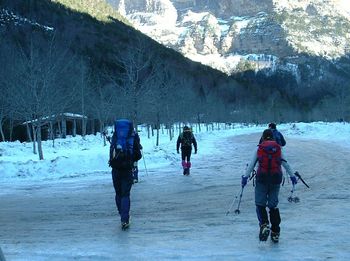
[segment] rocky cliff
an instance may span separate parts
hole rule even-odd
[[[114,7],[123,12],[128,19],[140,30],[159,42],[180,52],[190,58],[221,70],[229,74],[248,69],[259,70],[268,68],[271,74],[276,70],[287,70],[297,77],[300,72],[300,63],[305,63],[305,55],[320,57],[329,61],[334,61],[348,55],[350,39],[350,7],[345,0],[279,0],[146,0],[110,0]]]

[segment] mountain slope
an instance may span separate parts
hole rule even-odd
[[[162,72],[166,72],[175,79],[168,87],[179,96],[182,101],[186,100],[186,107],[197,103],[218,101],[220,105],[227,103],[231,98],[230,90],[240,88],[238,83],[221,72],[190,60],[184,57],[177,52],[158,43],[127,24],[122,17],[102,1],[71,1],[67,0],[53,1],[46,0],[42,1],[13,1],[9,0],[1,2],[1,33],[5,42],[15,50],[23,49],[25,53],[29,52],[33,40],[39,45],[37,50],[46,49],[50,45],[50,41],[54,41],[63,50],[67,51],[69,58],[75,59],[72,74],[64,78],[69,78],[73,77],[74,81],[79,81],[79,60],[86,64],[89,72],[87,80],[98,86],[119,86],[119,90],[124,89],[126,78],[126,67],[128,59],[141,59],[137,62],[148,64],[143,73],[143,78],[138,79],[138,87],[143,84],[144,89],[149,88],[142,95],[152,95],[149,102],[147,97],[141,97],[141,93],[137,100],[144,102],[137,108],[144,121],[154,121],[156,113],[153,104],[159,105],[161,82],[167,80],[160,79]],[[178,112],[178,116],[172,116],[172,121],[176,117],[195,117],[196,111]],[[152,72],[158,77],[149,78],[150,83],[143,79]],[[172,106],[182,110],[182,108],[178,108],[175,96],[173,96]],[[71,110],[79,110],[79,108],[72,106]],[[139,57],[133,56],[138,52]]]

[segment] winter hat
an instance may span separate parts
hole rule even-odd
[[[189,131],[191,129],[187,126],[184,126],[183,129],[185,131]]]
[[[266,129],[263,131],[262,138],[264,140],[273,140],[273,133],[271,129]]]

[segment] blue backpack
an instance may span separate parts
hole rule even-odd
[[[121,119],[116,121],[114,125],[114,132],[112,138],[110,150],[110,164],[112,168],[119,169],[132,169],[133,163],[141,158],[141,153],[140,148],[139,139],[138,135],[134,133],[133,125],[131,121],[125,119]]]

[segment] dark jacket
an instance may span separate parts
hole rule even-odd
[[[177,144],[176,148],[178,152],[181,143],[181,149],[186,148],[192,148],[192,143],[193,145],[196,153],[197,151],[197,143],[195,138],[193,134],[190,130],[186,131],[185,131],[180,134],[177,140]]]
[[[274,140],[281,146],[282,146],[282,147],[286,145],[286,142],[281,132],[280,132],[276,129],[271,129],[271,132],[272,130]],[[261,144],[263,140],[262,136],[259,141],[259,144]]]

